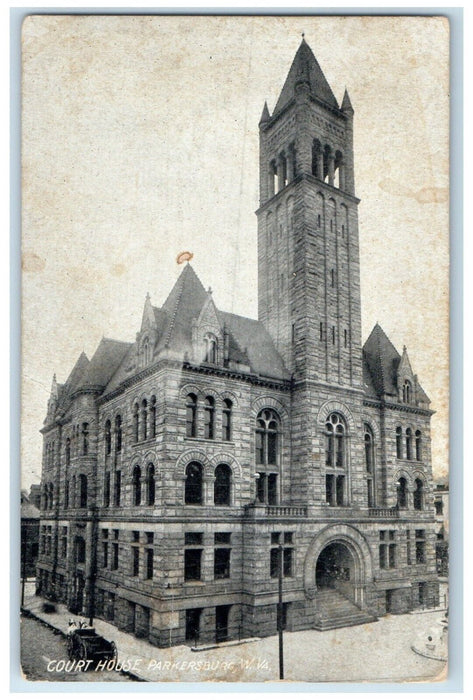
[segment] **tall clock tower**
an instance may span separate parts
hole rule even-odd
[[[338,387],[362,389],[358,220],[357,213],[358,200],[354,192],[353,136],[353,110],[346,90],[340,107],[309,45],[303,39],[295,57],[272,115],[265,104],[260,123],[260,206],[258,210],[258,289],[259,317],[268,330],[296,381],[307,379]]]

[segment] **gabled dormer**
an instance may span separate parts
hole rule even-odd
[[[416,374],[414,374],[407,352],[406,346],[403,346],[403,352],[397,370],[397,379],[398,399],[400,403],[427,408],[430,401],[420,385]]]
[[[150,296],[151,295],[147,294],[144,306],[140,331],[136,334],[136,367],[143,368],[149,365],[153,362],[155,351],[159,338],[159,334],[156,320],[155,311],[151,303]]]
[[[204,363],[214,365],[224,365],[224,334],[212,296],[212,292],[210,287],[207,292],[207,298],[197,319],[194,320],[192,326],[192,337],[193,361],[199,363]]]

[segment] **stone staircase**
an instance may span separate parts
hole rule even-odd
[[[317,618],[313,628],[321,631],[369,623],[377,620],[377,618],[368,612],[361,609],[337,590],[329,588],[325,588],[318,591],[315,598],[317,609]]]

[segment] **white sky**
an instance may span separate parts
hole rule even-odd
[[[265,98],[272,112],[303,32],[339,102],[347,86],[355,112],[355,177],[360,223],[363,340],[377,320],[400,352],[406,344],[412,365],[437,412],[432,421],[434,470],[438,476],[447,474],[448,431],[448,25],[445,19],[360,17],[237,17],[39,17],[27,19],[23,31],[23,303],[22,486],[41,480],[41,429],[53,373],[64,383],[82,349],[91,357],[102,335],[132,342],[139,327],[147,290],[155,306],[162,303],[183,267],[176,266],[176,255],[184,249],[194,252],[193,265],[205,287],[211,285],[218,308],[256,318],[256,209],[258,205],[258,124]]]

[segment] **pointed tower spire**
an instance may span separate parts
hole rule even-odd
[[[57,399],[58,397],[58,389],[56,375],[54,372],[53,376],[51,388],[50,397],[52,399]]]
[[[272,116],[281,111],[294,98],[296,86],[304,83],[308,85],[310,94],[313,97],[320,100],[331,107],[339,109],[338,103],[312,51],[306,41],[303,37],[290,69]]]
[[[268,108],[267,101],[265,101],[262,113],[259,124],[260,126],[268,121],[269,121],[270,117],[269,109]]]
[[[345,90],[342,102],[341,109],[343,112],[354,114],[354,112],[349,95],[349,94],[346,88],[345,89]]]

